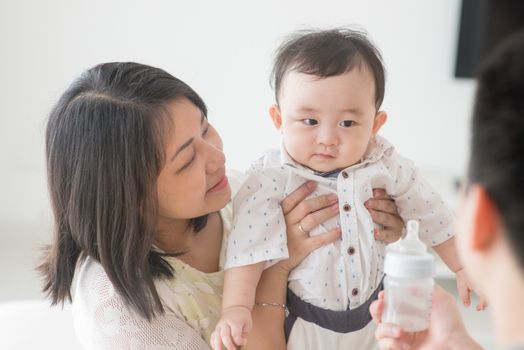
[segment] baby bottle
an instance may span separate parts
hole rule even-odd
[[[435,260],[433,255],[427,252],[426,245],[418,238],[418,230],[419,226],[417,221],[411,220],[407,222],[407,233],[404,238],[388,247],[386,253],[384,271],[386,275],[384,279],[385,306],[382,318],[384,322],[397,324],[404,330],[410,332],[422,331],[428,328],[432,301],[432,295],[434,284],[433,280]]]

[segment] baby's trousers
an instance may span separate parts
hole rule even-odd
[[[303,301],[289,289],[287,295],[287,307],[289,312],[285,322],[285,330],[288,350],[319,350],[324,349],[333,350],[340,349],[349,350],[353,349],[360,350],[370,350],[378,348],[374,334],[377,327],[372,320],[369,310],[370,303],[377,299],[379,291],[382,290],[382,282],[366,302],[354,309],[342,311],[336,311],[324,309]]]

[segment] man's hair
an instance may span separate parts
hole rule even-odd
[[[328,30],[306,30],[296,32],[283,42],[277,50],[271,75],[271,84],[275,91],[275,98],[278,104],[281,85],[287,73],[294,71],[323,78],[340,75],[348,72],[355,68],[368,69],[374,78],[375,92],[375,105],[378,111],[383,101],[385,86],[385,72],[381,55],[377,49],[369,40],[364,32],[345,28],[337,28]]]
[[[478,84],[472,121],[472,129],[471,152],[468,175],[470,184],[478,183],[483,186],[486,190],[498,209],[510,244],[521,267],[524,271],[524,31],[519,31],[501,44],[486,60],[479,71]]]
[[[132,308],[147,319],[164,310],[154,284],[154,278],[173,276],[173,269],[152,246],[156,233],[158,215],[157,180],[165,161],[164,139],[166,123],[170,122],[167,109],[169,103],[180,98],[187,98],[206,115],[206,106],[198,94],[185,83],[160,69],[132,62],[117,62],[101,64],[84,72],[66,91],[52,110],[47,124],[46,137],[47,176],[54,221],[54,237],[39,268],[44,278],[44,289],[54,305],[71,299],[71,285],[77,264],[89,257],[100,263],[115,289]],[[189,225],[197,232],[206,225],[207,215],[189,221]]]

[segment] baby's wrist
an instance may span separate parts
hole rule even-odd
[[[253,305],[249,306],[249,305],[236,304],[234,305],[224,305],[222,308],[222,312],[224,312],[236,310],[244,310],[244,309],[250,312],[252,311]]]
[[[463,266],[458,267],[455,271],[452,271],[456,274],[463,271],[464,267],[463,269]]]

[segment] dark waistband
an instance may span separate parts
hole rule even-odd
[[[288,288],[287,293],[287,306],[289,313],[286,319],[285,324],[286,339],[288,338],[294,323],[297,317],[313,323],[323,328],[328,329],[340,333],[347,333],[357,331],[365,327],[372,319],[369,311],[369,307],[372,302],[378,298],[378,294],[383,288],[382,281],[367,301],[355,308],[342,311],[337,311],[325,309],[316,306],[302,300],[297,296]]]

